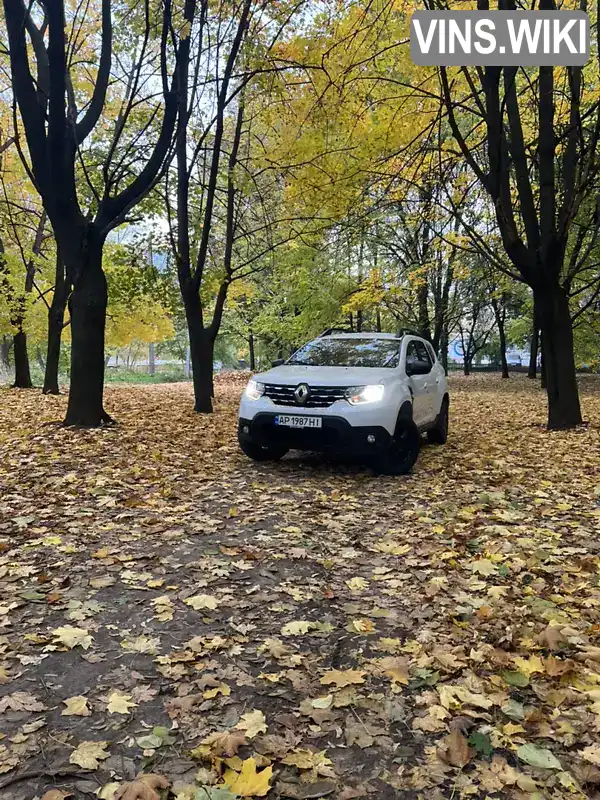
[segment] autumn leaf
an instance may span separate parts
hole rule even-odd
[[[81,628],[70,626],[65,626],[54,629],[52,632],[56,642],[63,645],[69,649],[80,647],[85,650],[89,649],[92,643],[93,639],[89,633],[88,629]]]
[[[224,782],[230,789],[233,793],[242,797],[263,797],[269,792],[273,769],[270,765],[258,772],[256,768],[256,762],[254,758],[249,758],[243,761],[240,773],[227,769],[223,777]]]
[[[94,770],[98,768],[100,761],[108,758],[110,754],[106,750],[109,743],[106,741],[83,741],[78,746],[71,754],[69,760],[71,764],[74,764],[86,770]]]
[[[314,770],[322,774],[328,774],[328,769],[332,762],[326,755],[326,751],[314,751],[307,749],[299,749],[287,755],[282,759],[282,763],[289,765],[295,766],[299,769],[309,770]]]
[[[20,711],[38,712],[46,709],[45,705],[38,700],[35,696],[27,692],[16,692],[6,695],[0,699],[0,714],[8,710],[19,712]]]
[[[216,609],[220,602],[220,600],[212,595],[200,594],[188,598],[183,602],[195,610],[200,610],[207,609],[212,610]]]
[[[84,696],[73,696],[63,701],[67,707],[61,711],[61,716],[90,716],[92,713],[87,704],[87,698]]]
[[[267,731],[267,726],[265,717],[262,711],[255,709],[242,715],[240,721],[237,723],[236,728],[245,732],[245,736],[250,740],[260,733],[263,733]]]
[[[532,766],[542,769],[549,769],[562,770],[562,766],[560,762],[550,750],[528,743],[517,748],[517,755],[520,760]]]
[[[329,671],[320,679],[320,683],[324,685],[329,685],[334,684],[338,689],[353,684],[361,684],[365,682],[364,677],[364,671],[354,670],[344,670],[346,671],[334,670]]]
[[[124,693],[118,690],[114,690],[108,697],[107,711],[111,714],[126,714],[130,713],[130,709],[136,707],[136,703],[132,701],[132,695]]]
[[[314,622],[303,620],[298,620],[285,624],[281,629],[281,635],[288,636],[303,635],[309,632],[314,626]]]
[[[164,776],[150,773],[138,775],[134,781],[126,783],[118,790],[115,796],[115,800],[161,800],[157,790],[167,789],[170,784],[169,780]]]
[[[211,756],[218,757],[231,757],[237,755],[238,749],[246,743],[246,735],[227,732],[215,733],[211,734],[203,739],[197,747],[189,752],[195,758],[206,758]]]
[[[444,741],[445,751],[445,757],[448,762],[454,766],[463,768],[471,760],[472,752],[470,749],[466,738],[458,728],[454,728]]]

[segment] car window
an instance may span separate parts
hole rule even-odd
[[[426,346],[430,356],[432,363],[435,363],[436,359],[435,351],[434,350],[432,346],[428,343],[427,342]]]
[[[432,360],[426,347],[423,342],[417,341],[415,343],[418,356],[419,360],[423,362],[428,363],[431,368],[432,364]]]
[[[400,353],[400,343],[398,339],[356,338],[348,338],[322,337],[306,344],[292,355],[287,363],[293,365],[320,366],[394,368],[398,366]]]
[[[432,361],[427,349],[423,343],[412,339],[407,345],[406,358],[406,365],[422,362],[426,364],[430,370],[432,366]]]
[[[419,356],[416,347],[416,343],[414,340],[410,340],[407,346],[406,357],[406,363],[407,365],[420,361]]]

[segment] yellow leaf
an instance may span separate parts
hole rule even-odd
[[[286,636],[291,635],[301,635],[305,634],[314,627],[314,622],[303,620],[289,622],[281,628],[281,634]]]
[[[357,577],[344,581],[350,590],[355,591],[362,591],[368,587],[368,581],[361,577]]]
[[[82,741],[79,745],[71,754],[69,759],[70,763],[80,766],[82,769],[93,770],[97,769],[100,761],[108,758],[110,754],[105,750],[109,743],[106,741]]]
[[[254,738],[257,734],[266,732],[267,730],[266,718],[261,710],[255,709],[242,715],[240,720],[236,726],[236,729],[245,731],[246,738],[250,739]]]
[[[183,602],[195,610],[209,609],[212,610],[216,609],[220,601],[215,597],[211,595],[200,594],[188,598]]]
[[[300,749],[288,754],[281,762],[285,764],[295,766],[300,769],[317,769],[324,766],[328,766],[332,764],[331,760],[326,755],[326,750],[316,752],[306,749]]]
[[[73,715],[78,716],[90,716],[92,712],[87,705],[87,698],[84,696],[73,696],[63,701],[67,707],[61,712],[61,716],[69,716]]]
[[[52,633],[56,641],[70,649],[79,646],[86,650],[91,646],[93,639],[89,634],[87,629],[79,628],[71,626],[63,626],[53,630]]]
[[[256,769],[256,762],[254,758],[249,758],[242,762],[242,768],[240,774],[230,769],[226,770],[224,777],[224,782],[230,788],[231,792],[242,797],[264,797],[269,791],[273,768],[269,766],[259,772]]]
[[[207,690],[203,694],[204,699],[213,699],[219,695],[226,696],[230,696],[231,692],[230,688],[227,684],[223,683],[218,686]]]
[[[545,672],[543,663],[537,655],[533,655],[528,659],[521,657],[517,657],[513,658],[514,663],[519,671],[528,676],[537,672],[541,673]]]
[[[353,684],[361,684],[365,682],[364,677],[364,671],[359,671],[350,669],[345,671],[335,670],[328,671],[320,680],[321,684],[326,685],[335,684],[338,689]]]
[[[130,694],[126,694],[118,690],[115,690],[109,695],[107,709],[108,713],[128,714],[130,709],[138,705],[132,701],[132,697]]]

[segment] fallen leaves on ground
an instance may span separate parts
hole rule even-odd
[[[241,797],[334,798],[432,797],[585,798],[600,792],[600,585],[600,381],[583,377],[583,406],[588,425],[570,433],[544,431],[544,394],[524,377],[452,379],[452,434],[446,447],[424,446],[413,476],[378,478],[362,467],[294,453],[278,464],[252,463],[238,452],[235,436],[239,380],[217,381],[216,413],[211,418],[192,413],[189,385],[109,388],[106,403],[120,424],[100,431],[75,431],[58,426],[67,398],[0,390],[0,793],[9,800],[24,800],[53,791],[87,800],[165,800],[237,800]],[[39,773],[2,789],[2,780]]]

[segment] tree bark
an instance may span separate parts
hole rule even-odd
[[[13,337],[13,347],[15,370],[15,378],[13,388],[23,388],[27,389],[33,387],[31,378],[29,360],[27,346],[27,336],[24,330],[20,329]]]
[[[250,369],[253,373],[256,369],[255,349],[254,334],[250,329],[248,338],[249,350]]]
[[[199,296],[192,286],[189,291],[182,291],[190,344],[190,357],[194,394],[194,410],[199,413],[212,413],[213,381],[213,356],[214,344],[208,331],[204,328]]]
[[[448,361],[449,339],[447,320],[442,324],[439,347],[439,357],[446,374],[448,376]]]
[[[69,284],[66,278],[64,264],[59,252],[57,252],[54,293],[48,313],[48,335],[46,363],[43,390],[43,394],[59,394],[59,383],[58,378],[62,332],[64,325],[64,316],[68,298]]]
[[[535,323],[533,324],[530,345],[530,352],[528,372],[528,378],[532,379],[536,379],[537,375],[537,364],[539,340],[539,332]]]
[[[108,296],[106,279],[102,269],[102,245],[98,243],[83,250],[81,255],[87,262],[80,265],[69,301],[71,325],[71,369],[69,398],[65,424],[81,427],[94,427],[113,421],[103,409],[103,393],[105,364],[104,351],[106,313]],[[75,274],[66,261],[67,274]]]
[[[539,310],[539,317],[543,340],[543,355],[548,403],[548,429],[563,429],[573,427],[582,422],[575,367],[573,344],[573,333],[567,294],[561,286],[556,284],[553,286],[543,285],[534,290],[536,306]]]
[[[505,327],[504,308],[501,308],[497,298],[492,298],[492,306],[498,331],[500,352],[502,376],[503,379],[509,379],[509,372],[506,351],[506,336]]]
[[[8,335],[3,335],[0,341],[0,362],[5,368],[10,369],[10,352],[12,345],[11,339]]]

